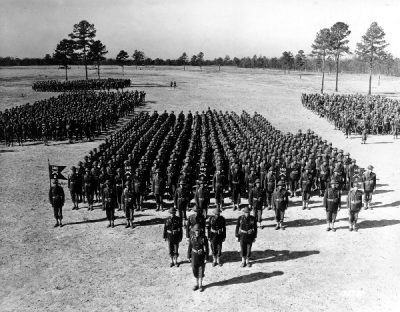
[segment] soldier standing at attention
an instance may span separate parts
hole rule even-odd
[[[280,227],[283,231],[285,229],[283,225],[285,210],[287,209],[289,201],[288,196],[289,198],[289,192],[285,189],[285,185],[284,181],[279,181],[276,189],[272,195],[272,202],[273,208],[275,212],[276,225],[275,229],[278,230]]]
[[[122,169],[120,168],[119,167],[116,171],[117,173],[114,178],[115,187],[117,202],[119,212],[121,209],[122,211],[122,200],[123,182],[123,178]]]
[[[91,173],[89,168],[86,168],[86,172],[84,176],[83,175],[84,191],[84,196],[85,196],[88,203],[88,211],[93,210],[94,195],[95,185],[95,181],[93,176]]]
[[[197,189],[194,196],[196,207],[202,211],[205,219],[206,218],[207,218],[208,209],[209,201],[209,192],[207,186],[203,185],[205,184],[204,177],[201,177],[199,181],[200,185]]]
[[[230,175],[230,182],[231,194],[233,206],[233,210],[237,210],[239,207],[240,196],[241,184],[242,179],[241,176],[241,172],[239,168],[239,164],[236,163]]]
[[[58,226],[62,227],[62,217],[63,219],[62,212],[62,208],[65,202],[65,196],[63,188],[58,184],[58,180],[54,178],[53,182],[53,186],[50,187],[49,194],[49,201],[53,208],[54,216],[56,220],[56,225],[55,223],[54,227],[58,227]]]
[[[78,195],[78,190],[79,184],[78,179],[79,179],[78,175],[76,171],[76,167],[74,166],[71,167],[72,173],[69,175],[68,180],[68,187],[70,191],[72,201],[74,206],[72,209],[72,210],[79,209],[78,204],[79,200]]]
[[[115,195],[114,192],[115,192],[111,185],[111,184],[110,180],[106,180],[105,187],[103,191],[105,204],[106,215],[109,222],[108,226],[106,227],[114,227],[114,222],[115,218],[114,213],[114,199]]]
[[[209,250],[208,241],[203,230],[196,224],[192,230],[192,234],[190,238],[191,253],[192,261],[192,269],[194,276],[196,280],[196,284],[193,288],[194,291],[199,289],[201,293],[204,289],[202,284],[204,276],[205,266],[209,254]]]
[[[135,211],[134,202],[134,196],[133,187],[130,178],[128,177],[125,188],[124,189],[122,195],[122,202],[127,222],[125,228],[129,228],[130,225],[132,229],[135,227],[133,223],[134,219],[134,209]]]
[[[327,228],[326,230],[329,231],[331,230],[335,232],[336,230],[334,226],[335,221],[336,219],[337,213],[340,209],[340,192],[338,188],[339,184],[337,180],[333,178],[331,181],[331,187],[328,188],[325,192],[324,198],[323,200],[323,204],[326,210]],[[331,226],[332,223],[332,228]]]
[[[152,191],[155,197],[156,204],[157,206],[156,211],[164,210],[163,208],[163,204],[164,182],[165,182],[163,178],[160,174],[160,170],[161,169],[157,168],[156,173],[152,181]]]
[[[264,183],[266,186],[266,193],[267,209],[270,210],[272,209],[272,195],[275,189],[276,179],[273,170],[272,166],[271,166],[266,176],[266,179]]]
[[[376,174],[372,171],[374,166],[370,165],[369,165],[366,172],[364,173],[363,178],[364,199],[365,209],[366,211],[368,208],[373,209],[370,206],[372,198],[372,193],[374,192],[376,185]]]
[[[311,193],[313,184],[313,176],[311,172],[311,168],[307,165],[305,168],[305,172],[301,175],[300,182],[301,187],[302,191],[303,210],[307,209],[306,208],[310,209],[309,206],[309,201],[311,197]]]
[[[254,216],[259,224],[259,226],[262,230],[262,216],[264,201],[264,191],[261,187],[260,179],[256,179],[255,184],[255,185],[251,190],[250,188],[249,199],[249,205],[250,209],[253,209],[253,212]]]
[[[210,242],[213,258],[213,264],[214,268],[216,265],[223,266],[220,260],[222,249],[222,244],[226,238],[226,221],[224,217],[220,215],[220,209],[216,207],[213,211],[214,215],[209,218],[207,229],[208,229],[208,238]]]
[[[363,193],[361,189],[360,188],[359,180],[355,179],[353,183],[353,185],[349,192],[347,202],[347,207],[349,210],[349,231],[353,231],[351,230],[357,231],[357,222],[359,211],[361,210],[362,204],[362,197]]]
[[[179,254],[178,250],[179,248],[179,244],[182,240],[183,235],[182,230],[182,219],[176,216],[176,208],[172,208],[168,211],[171,215],[166,221],[164,227],[164,232],[163,236],[164,240],[168,241],[169,253],[171,258],[171,262],[170,267],[173,267],[174,265],[179,266],[178,259]]]
[[[213,188],[215,195],[215,199],[217,208],[221,208],[223,210],[224,201],[223,194],[224,190],[223,189],[224,181],[224,177],[220,169],[218,167],[217,170],[213,178]]]
[[[194,209],[194,214],[190,215],[187,223],[186,230],[186,238],[187,238],[189,242],[188,247],[188,252],[187,256],[190,263],[191,261],[191,248],[190,239],[193,229],[193,227],[197,224],[202,231],[205,232],[206,224],[206,220],[202,212],[202,210],[195,206]]]
[[[186,215],[188,203],[189,203],[190,197],[187,190],[184,186],[184,181],[182,180],[180,181],[179,182],[179,187],[175,190],[174,199],[174,205],[177,210],[178,210],[179,218],[181,218],[181,220],[185,220],[182,222],[186,223],[187,219],[187,215]]]
[[[248,207],[243,208],[243,215],[239,217],[237,222],[235,234],[237,238],[240,243],[242,262],[241,263],[241,268],[246,266],[250,267],[249,258],[251,255],[251,251],[252,245],[255,241],[257,236],[257,223],[255,217],[250,215],[250,211]]]

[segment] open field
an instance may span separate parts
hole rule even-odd
[[[69,195],[64,209],[64,227],[54,229],[52,211],[48,201],[47,157],[54,164],[72,166],[101,141],[69,145],[62,142],[45,146],[41,144],[9,147],[0,146],[0,301],[0,311],[194,311],[396,311],[399,302],[400,277],[400,183],[397,157],[400,153],[400,141],[395,141],[389,136],[370,137],[365,145],[361,145],[361,138],[345,139],[343,133],[334,130],[332,125],[302,107],[300,99],[301,92],[319,92],[321,76],[314,74],[302,76],[258,69],[206,68],[201,72],[196,68],[151,68],[140,70],[125,68],[125,78],[130,78],[137,89],[147,91],[145,110],[191,111],[211,109],[256,112],[263,115],[280,130],[293,132],[310,128],[338,147],[348,151],[362,167],[373,164],[379,181],[373,200],[374,209],[360,212],[359,233],[347,231],[347,210],[339,211],[336,233],[325,231],[325,213],[320,198],[313,197],[310,211],[302,211],[299,198],[294,200],[286,215],[287,231],[274,231],[273,212],[264,211],[265,225],[253,247],[254,265],[250,268],[240,268],[239,245],[234,238],[234,223],[240,213],[233,212],[230,205],[223,213],[228,222],[228,237],[223,247],[223,268],[206,266],[205,293],[192,292],[193,282],[190,264],[184,263],[178,268],[170,268],[166,244],[162,239],[162,224],[168,213],[157,213],[152,209],[139,213],[135,221],[141,225],[133,230],[123,228],[122,212],[117,212],[116,229],[106,229],[105,214],[101,209],[73,211]],[[54,95],[49,93],[36,93],[31,90],[31,82],[41,79],[62,79],[65,73],[56,67],[0,68],[0,110]],[[345,93],[365,93],[368,86],[368,75],[341,75],[338,89]],[[373,92],[398,97],[400,93],[400,78],[382,76],[380,86],[373,79]],[[121,77],[121,68],[105,66],[102,77]],[[334,74],[326,76],[326,93],[334,90]],[[83,79],[83,67],[72,69],[70,79]],[[183,241],[180,248],[181,259],[186,259],[187,242]],[[177,82],[177,89],[168,87],[171,80]]]

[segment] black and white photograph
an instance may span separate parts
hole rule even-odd
[[[0,0],[0,312],[62,311],[165,312],[193,311],[262,312],[357,312],[400,311],[400,1],[396,0],[201,0]]]

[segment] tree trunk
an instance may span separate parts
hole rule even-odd
[[[122,71],[124,77],[124,65],[122,65]]]
[[[322,65],[322,79],[321,90],[321,94],[325,93],[324,92],[324,78],[325,62],[325,55],[323,56]]]
[[[97,66],[98,79],[100,80],[100,63],[98,63]]]
[[[221,67],[219,64],[219,70],[220,72],[220,67]]]
[[[337,55],[336,60],[336,80],[335,91],[338,92],[338,80],[339,64],[339,55]]]
[[[67,71],[68,69],[68,65],[66,65],[65,68],[65,78],[67,82],[68,80]]]
[[[184,65],[184,72],[185,70],[185,63]]]
[[[86,80],[88,80],[88,72],[87,68],[86,53],[86,47],[84,44],[84,58],[85,74]]]

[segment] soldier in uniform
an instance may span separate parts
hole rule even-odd
[[[117,173],[114,178],[115,187],[117,203],[119,212],[121,209],[122,211],[122,201],[123,183],[123,177],[122,170],[121,168],[117,168]]]
[[[65,202],[65,196],[63,188],[58,184],[58,180],[54,178],[53,182],[53,186],[50,187],[49,194],[49,201],[53,208],[54,216],[56,220],[56,225],[55,223],[54,227],[58,227],[58,226],[62,227],[62,218],[63,220],[62,212],[62,208]]]
[[[338,188],[339,184],[337,180],[333,178],[332,179],[330,183],[331,183],[331,187],[327,188],[324,195],[323,204],[326,211],[327,227],[327,231],[331,230],[335,232],[336,230],[334,226],[335,221],[336,219],[337,213],[340,209],[340,192]]]
[[[193,288],[194,291],[199,289],[201,293],[204,289],[202,284],[204,276],[205,266],[209,254],[209,250],[208,241],[206,237],[203,229],[197,224],[192,228],[192,233],[190,237],[191,254],[192,262],[192,268],[193,274],[196,280],[196,284]]]
[[[209,218],[207,227],[208,233],[208,238],[210,242],[213,258],[213,266],[217,265],[222,266],[220,259],[222,250],[222,244],[226,238],[226,221],[224,217],[220,215],[220,210],[218,207],[213,210],[214,215]]]
[[[284,226],[283,225],[285,210],[287,209],[289,201],[289,192],[285,189],[285,184],[282,180],[277,183],[277,187],[276,189],[272,195],[272,206],[275,212],[276,225],[275,229],[277,230],[281,228],[283,230],[284,230]]]
[[[313,176],[311,172],[311,168],[307,165],[305,168],[305,172],[301,175],[300,181],[302,192],[302,194],[303,210],[307,208],[310,209],[309,205],[309,201],[311,197],[311,193],[313,184]]]
[[[179,182],[179,187],[175,190],[174,199],[174,205],[175,207],[178,211],[179,216],[184,223],[186,223],[187,217],[186,213],[187,211],[188,204],[190,200],[190,193],[189,195],[186,187],[184,187],[184,181],[182,180],[180,181]]]
[[[353,231],[351,230],[357,231],[357,222],[359,211],[361,210],[362,206],[362,199],[363,193],[361,189],[360,188],[359,180],[355,179],[353,183],[353,185],[349,192],[347,202],[347,207],[349,210],[349,231]]]
[[[208,188],[205,184],[204,177],[201,177],[199,181],[200,185],[197,189],[194,196],[196,207],[202,211],[205,219],[207,217],[209,202],[209,193]]]
[[[122,194],[122,198],[121,198],[126,217],[127,223],[125,227],[129,228],[130,225],[132,229],[135,227],[133,223],[134,219],[134,208],[135,210],[134,203],[134,196],[133,187],[131,182],[129,178],[128,179]]]
[[[272,167],[270,167],[267,176],[266,174],[266,179],[264,183],[266,186],[266,195],[267,209],[270,210],[272,209],[272,195],[275,189],[276,181],[275,175]]]
[[[115,214],[114,216],[115,208],[114,206],[115,202],[115,192],[111,184],[110,180],[106,180],[105,186],[103,190],[105,205],[105,207],[107,219],[109,223],[107,227],[114,227]]]
[[[213,188],[215,195],[215,199],[217,207],[217,208],[221,208],[223,211],[224,199],[223,195],[224,191],[224,176],[219,168],[218,168],[213,178]]]
[[[242,174],[239,167],[239,164],[235,164],[233,169],[230,175],[230,182],[231,194],[233,206],[233,210],[235,210],[239,208],[240,195],[240,191],[242,186]]]
[[[154,178],[153,176],[152,185],[152,191],[155,197],[156,204],[157,206],[156,211],[164,210],[163,207],[163,200],[164,186],[165,182],[163,177],[161,176],[159,167],[157,168],[155,172],[156,172]]]
[[[95,181],[93,176],[91,173],[89,168],[86,168],[86,172],[84,176],[83,175],[84,191],[84,196],[85,196],[88,203],[88,210],[93,210],[94,193],[95,187]]]
[[[69,175],[68,180],[68,187],[70,191],[72,201],[74,205],[73,209],[71,210],[79,209],[78,205],[79,201],[78,195],[79,181],[78,183],[79,177],[76,171],[76,167],[72,165],[71,169],[72,173]]]
[[[171,262],[170,267],[173,267],[174,265],[179,266],[178,259],[179,253],[178,248],[179,250],[179,244],[182,240],[183,235],[182,228],[182,219],[176,216],[176,208],[172,208],[168,211],[171,215],[165,222],[164,228],[164,232],[163,236],[164,240],[168,241],[169,250],[169,254],[171,258]]]
[[[298,160],[293,160],[293,161],[290,165],[289,181],[290,187],[291,197],[294,197],[298,188],[298,183],[300,176],[300,164],[296,161]]]
[[[372,195],[375,189],[376,185],[376,175],[373,171],[372,173],[373,167],[374,166],[370,165],[367,167],[367,171],[364,174],[362,178],[363,182],[364,196],[364,204],[365,209],[369,209],[367,208],[373,209],[370,206],[372,198]]]
[[[250,190],[249,197],[249,208],[254,210],[253,211],[254,217],[255,217],[257,222],[259,223],[259,226],[262,230],[262,215],[264,203],[264,195],[265,191],[261,188],[261,183],[259,179],[255,179],[255,186]]]
[[[252,245],[255,241],[257,237],[257,222],[254,216],[250,216],[250,211],[248,207],[243,208],[243,215],[239,217],[236,226],[235,235],[240,243],[242,261],[241,263],[241,267],[249,266],[250,268],[249,258],[251,255],[251,251]]]
[[[187,238],[189,242],[188,247],[188,252],[187,256],[190,263],[191,260],[191,252],[190,237],[192,233],[192,228],[197,224],[201,230],[205,232],[206,224],[206,220],[201,210],[197,207],[195,207],[194,210],[195,213],[189,216],[186,228],[186,238]]]

